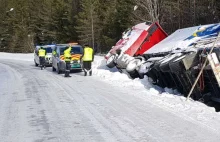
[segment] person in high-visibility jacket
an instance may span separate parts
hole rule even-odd
[[[42,47],[40,47],[40,49],[38,51],[39,60],[41,68],[41,71],[44,67],[45,69],[45,58],[46,54],[47,54],[45,49]]]
[[[87,45],[85,45],[84,48],[82,58],[83,64],[84,76],[88,76],[87,75],[88,72],[91,77],[92,74],[92,68],[91,68],[93,60],[94,60],[94,52],[93,48]]]
[[[71,57],[71,48],[72,50],[71,46],[65,50],[64,53],[64,60],[66,64],[65,77],[72,77],[69,75],[71,66],[70,67]]]

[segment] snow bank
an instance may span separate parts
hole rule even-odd
[[[34,63],[34,53],[29,53],[25,54],[21,53],[12,53],[14,54],[10,53],[0,52],[0,59],[10,60],[14,60],[29,61],[33,61]]]
[[[155,86],[150,83],[149,82],[147,76],[143,79],[135,79],[133,80],[129,79],[127,75],[119,73],[116,68],[110,69],[105,65],[105,61],[104,57],[96,56],[93,65],[93,70],[94,76],[98,76],[103,80],[108,83],[114,86],[116,86],[124,90],[124,92],[129,92],[130,95],[132,91],[135,97],[139,97],[139,98],[148,102],[150,102],[156,106],[160,107],[184,118],[189,121],[194,121],[197,123],[201,123],[204,127],[208,127],[212,129],[214,130],[212,131],[219,131],[220,129],[220,128],[216,126],[220,126],[220,113],[215,112],[215,110],[213,107],[209,107],[206,105],[200,102],[192,100],[186,101],[186,98],[176,91],[168,88],[163,89],[157,86]]]

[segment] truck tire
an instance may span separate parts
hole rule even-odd
[[[115,57],[115,55],[111,55],[107,60],[106,62],[106,66],[109,68],[111,68],[115,67],[115,61],[114,63]]]
[[[139,78],[139,75],[137,71],[136,70],[132,70],[134,71],[128,72],[128,73],[131,79]]]
[[[140,59],[135,59],[131,61],[130,61],[126,68],[127,73],[128,72],[132,72],[135,71],[138,64],[139,61],[140,63]]]

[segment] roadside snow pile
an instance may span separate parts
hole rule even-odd
[[[93,73],[96,75],[101,77],[110,83],[115,86],[126,87],[128,86],[133,88],[134,89],[144,89],[146,87],[150,88],[154,87],[146,80],[148,79],[139,80],[141,79],[136,79],[132,80],[125,74],[120,73],[116,68],[109,69],[106,65],[104,58],[104,57],[99,56],[95,56],[95,58],[93,64]]]
[[[186,98],[176,91],[168,88],[163,89],[157,86],[155,86],[150,83],[149,82],[147,76],[143,79],[136,79],[132,80],[125,74],[118,73],[116,68],[110,69],[105,65],[105,61],[104,57],[96,56],[94,61],[93,64],[93,70],[94,76],[98,76],[100,77],[106,82],[121,89],[125,92],[129,92],[128,94],[134,93],[133,94],[134,96],[151,103],[156,106],[160,107],[171,112],[172,112],[177,115],[184,118],[189,121],[194,121],[197,123],[201,123],[204,127],[208,127],[212,129],[214,131],[219,131],[220,129],[220,128],[215,126],[220,126],[220,113],[215,112],[215,108],[211,107],[209,107],[206,105],[200,102],[192,100],[186,102]]]
[[[1,52],[0,55],[0,59],[9,60],[14,60],[29,61],[34,61],[34,54],[32,53],[23,54],[21,53],[12,53],[14,54],[10,53]]]

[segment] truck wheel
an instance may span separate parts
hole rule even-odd
[[[138,64],[139,61],[140,63],[140,60],[139,59],[135,59],[131,61],[130,61],[126,68],[126,71],[129,72],[133,72],[136,68]]]
[[[135,79],[135,78],[139,78],[139,75],[137,71],[135,70],[132,71],[127,73],[130,75],[130,78]]]
[[[36,68],[38,65],[34,59],[35,64]]]
[[[120,73],[123,73],[123,70],[121,68],[117,67],[117,64],[116,67]]]
[[[113,55],[109,57],[106,62],[106,66],[109,68],[111,68],[115,67],[115,61],[114,63],[115,57],[115,55]]]

